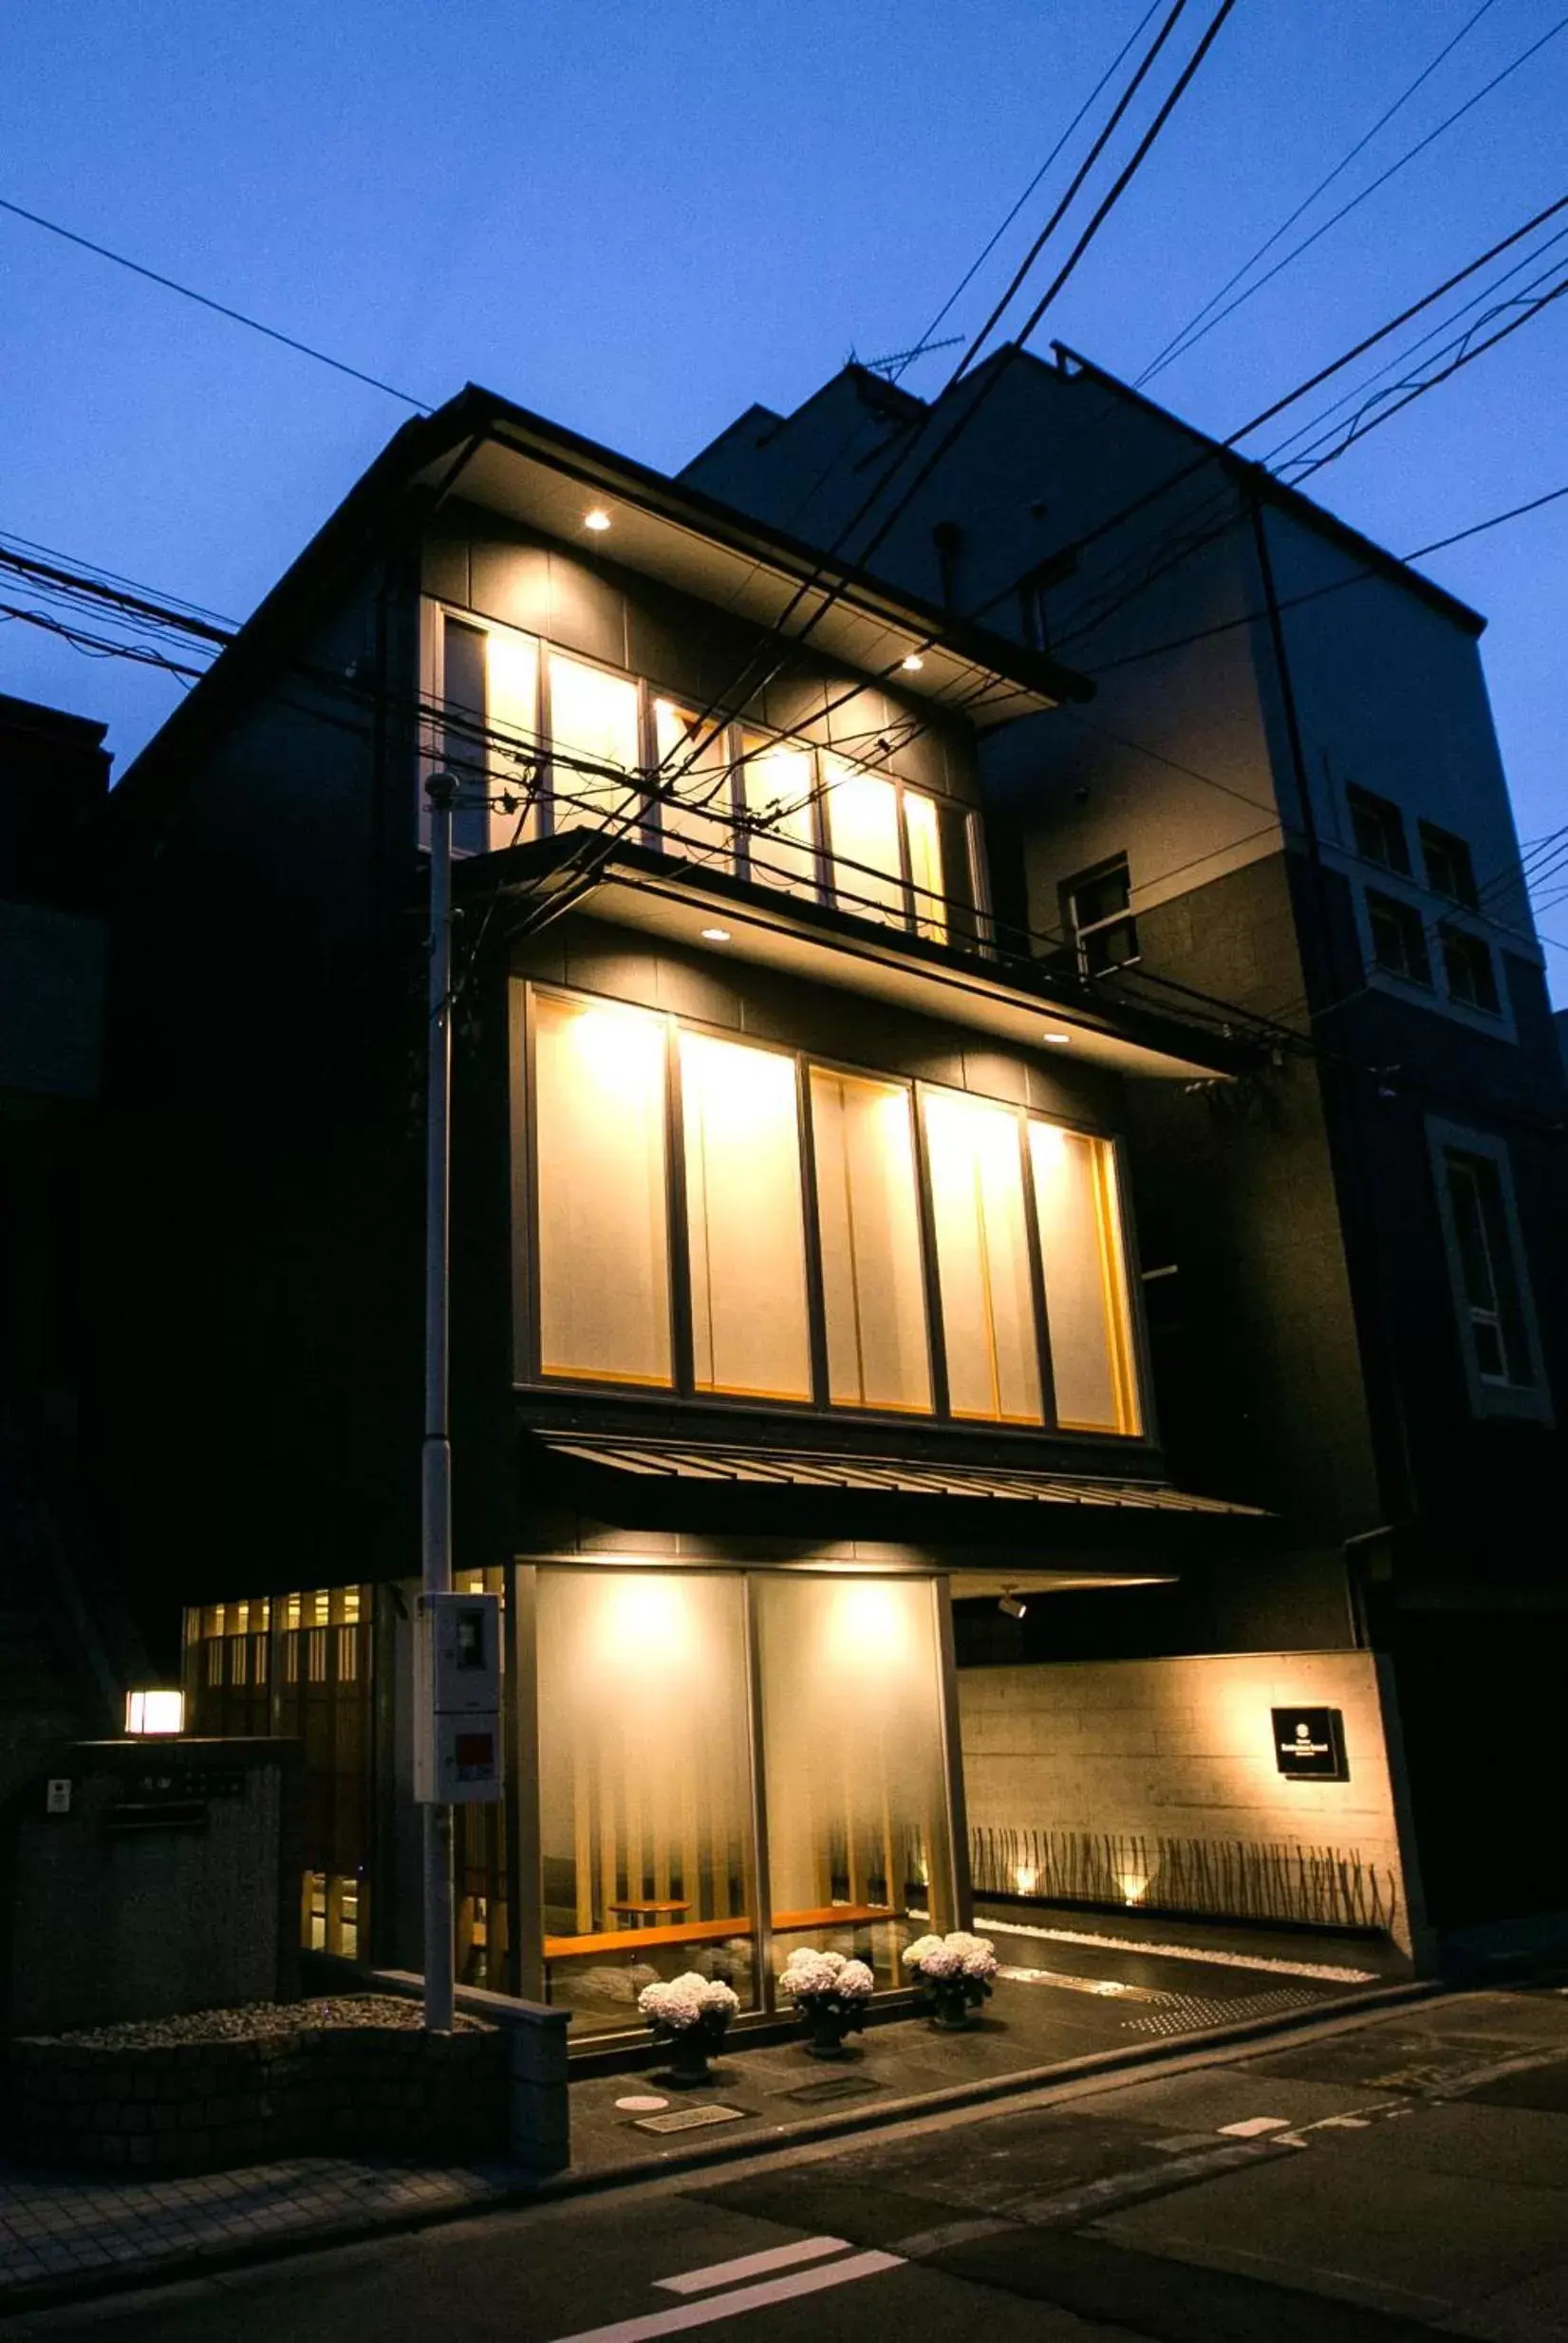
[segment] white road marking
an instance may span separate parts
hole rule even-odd
[[[658,2338],[905,2265],[902,2256],[872,2250],[826,2265],[774,2278],[646,2315],[632,2317],[558,2339],[558,2343],[652,2343]]]
[[[1289,2119],[1267,2116],[1255,2116],[1218,2127],[1222,2135],[1246,2139],[1255,2138],[1266,2133],[1289,2129]]]
[[[717,2286],[761,2277],[772,2272],[849,2250],[849,2240],[820,2235],[799,2242],[771,2248],[655,2281],[660,2288],[681,2295],[698,2294]]]

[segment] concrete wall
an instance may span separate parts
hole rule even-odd
[[[1043,1870],[1075,1864],[1091,1899],[1096,1868],[1112,1876],[1111,1894],[1154,1906],[1205,1910],[1198,1881],[1238,1883],[1243,1918],[1331,1918],[1309,1908],[1315,1896],[1342,1899],[1357,1880],[1365,1898],[1375,1884],[1378,1912],[1402,1948],[1410,1950],[1409,1920],[1373,1655],[1346,1651],[1259,1654],[973,1669],[959,1674],[966,1803],[971,1829],[984,1852],[987,1833],[1041,1833],[1040,1850],[1018,1858]],[[1350,1777],[1346,1782],[1289,1781],[1276,1771],[1270,1711],[1296,1703],[1341,1709]],[[1042,1875],[1020,1891],[1049,1893],[1062,1882]]]

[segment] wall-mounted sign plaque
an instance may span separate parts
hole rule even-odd
[[[1341,1710],[1314,1706],[1271,1709],[1276,1762],[1279,1772],[1288,1778],[1343,1780],[1349,1779]]]

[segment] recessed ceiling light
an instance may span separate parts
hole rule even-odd
[[[906,672],[920,672],[924,666],[924,659],[919,653],[911,652],[904,657],[901,663],[902,669]]]
[[[711,927],[700,929],[700,935],[703,940],[719,943],[728,943],[731,939],[731,932],[720,928]]]
[[[1057,1030],[1045,1030],[1040,1038],[1048,1044],[1055,1046],[1070,1046],[1072,1037],[1069,1033]]]
[[[588,530],[595,533],[607,532],[612,526],[608,514],[601,508],[595,507],[587,513],[584,519],[584,526]]]

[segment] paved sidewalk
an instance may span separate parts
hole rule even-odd
[[[585,2075],[572,2084],[573,2162],[569,2172],[541,2184],[522,2166],[500,2161],[432,2167],[337,2157],[307,2157],[180,2181],[93,2181],[0,2164],[0,2315],[42,2299],[119,2288],[211,2266],[439,2221],[528,2197],[613,2184],[705,2161],[806,2142],[972,2095],[980,2101],[1080,2067],[1164,2060],[1241,2029],[1251,2033],[1386,2003],[1391,1988],[1278,1968],[1206,1965],[1169,1949],[1114,1948],[1011,1933],[995,1939],[1007,1969],[980,2026],[964,2034],[937,2034],[920,2018],[868,2028],[843,2064],[813,2061],[798,2041],[735,2048],[716,2065],[713,2088],[678,2093],[662,2081],[651,2052],[644,2071]],[[672,2132],[644,2128],[649,2117],[700,2115],[705,2108],[725,2112]]]

